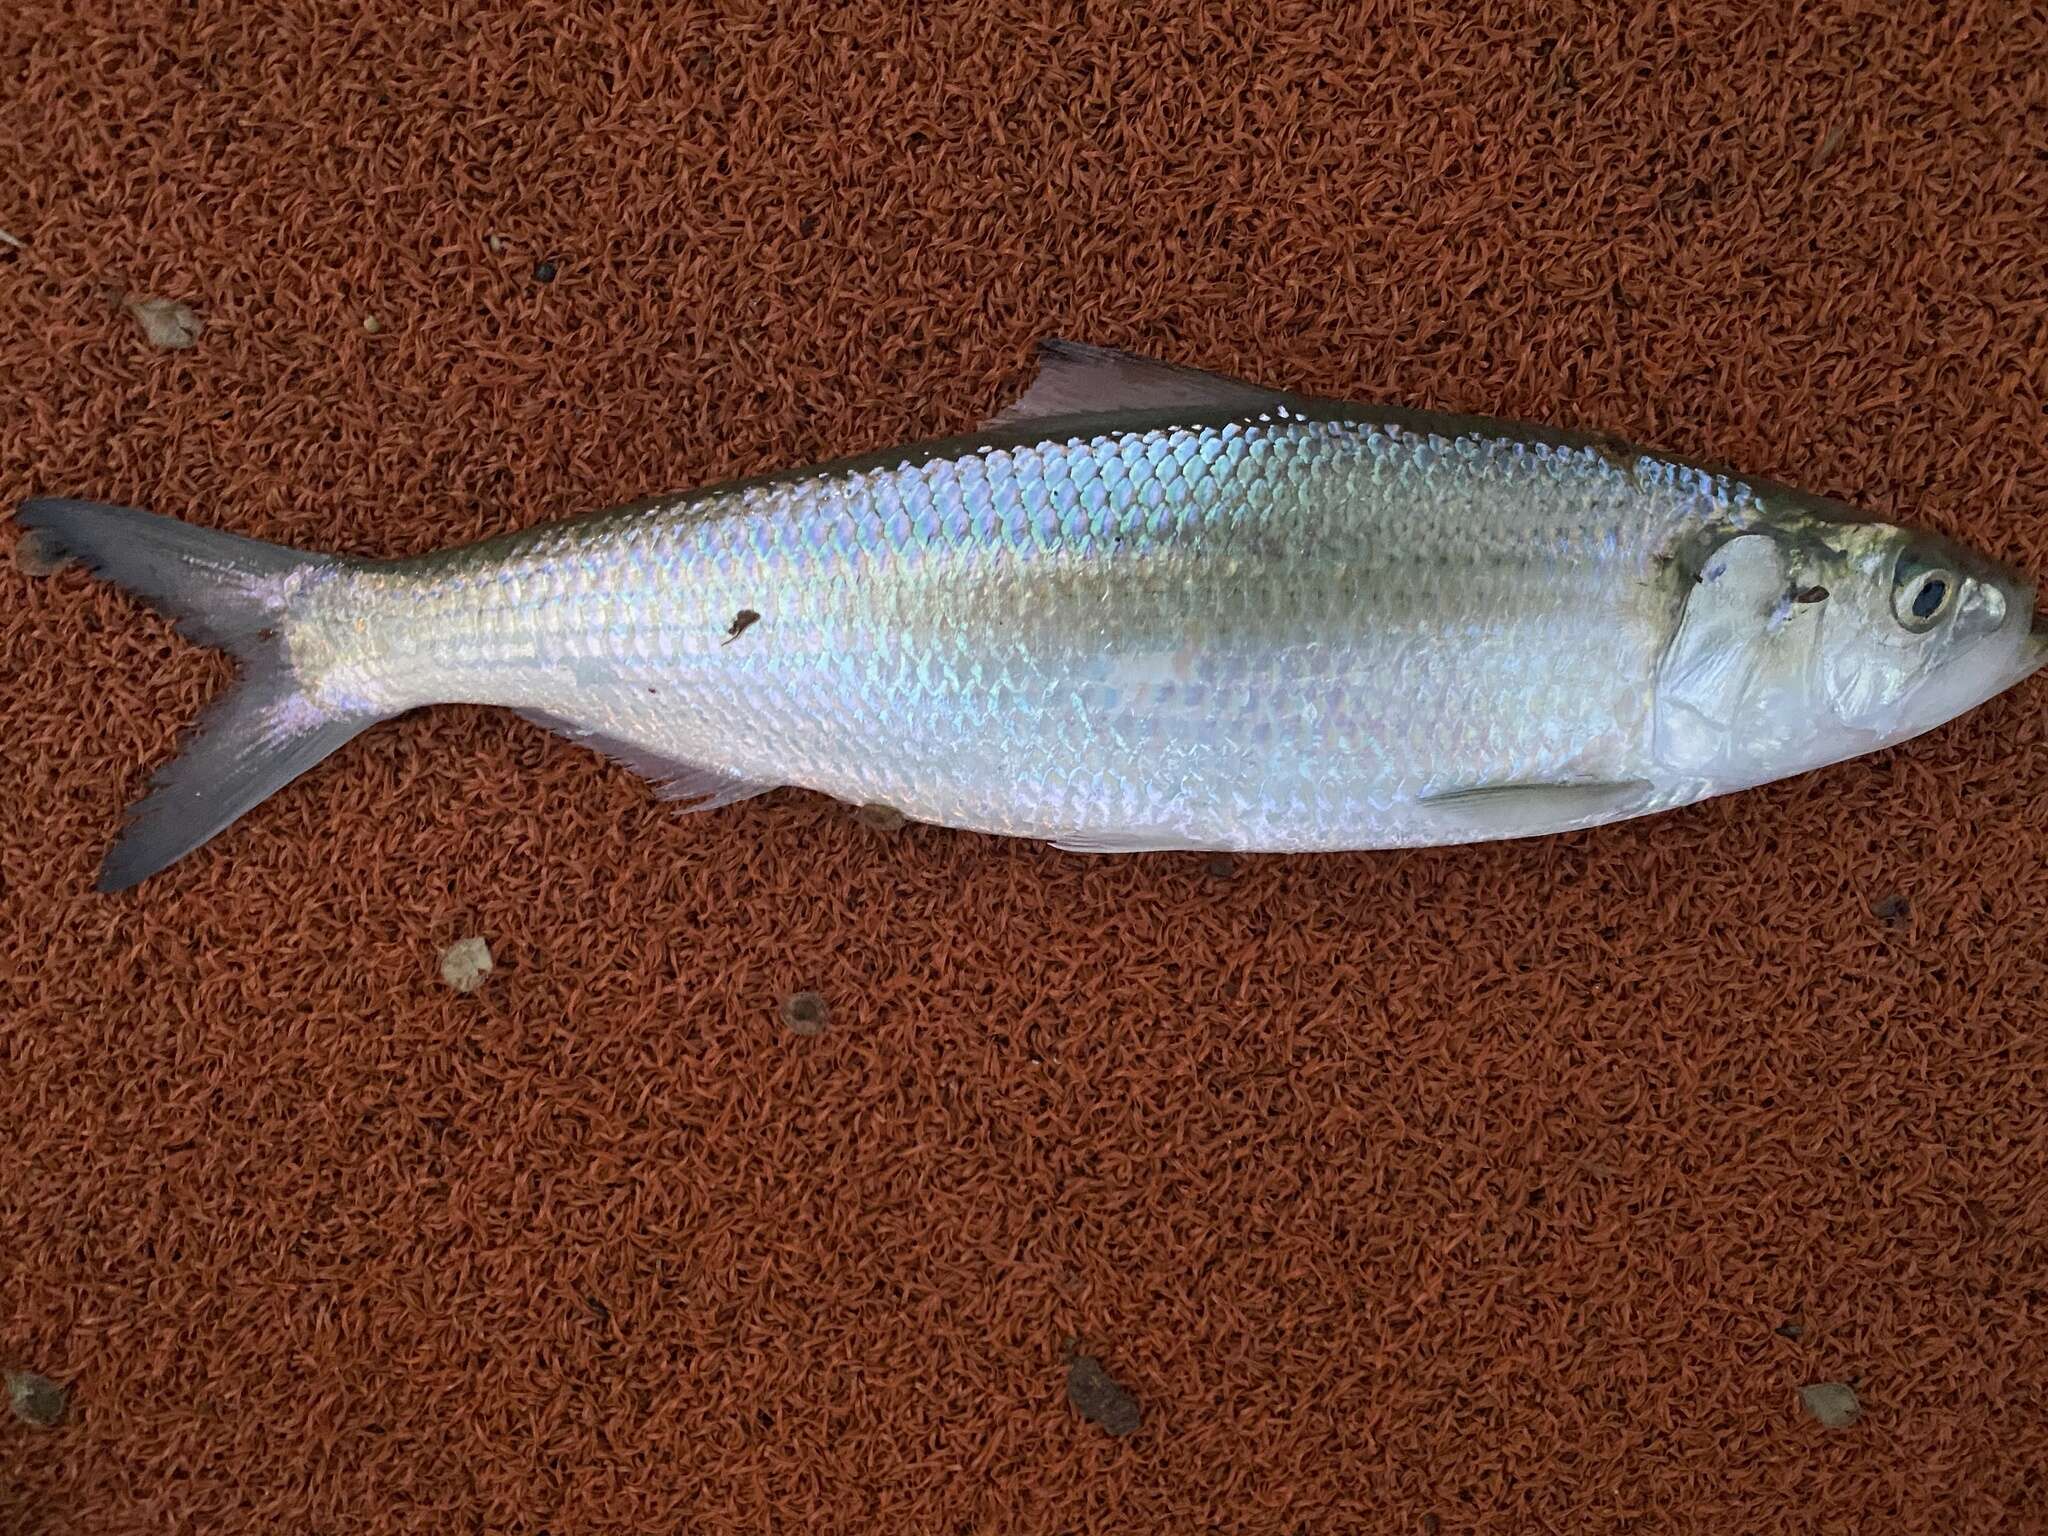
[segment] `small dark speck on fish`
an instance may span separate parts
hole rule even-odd
[[[751,609],[741,609],[734,617],[724,643],[728,644],[761,619],[761,614]]]
[[[1610,466],[1625,473],[1633,473],[1638,455],[1618,440],[1604,439],[1595,439],[1591,446],[1592,452]]]

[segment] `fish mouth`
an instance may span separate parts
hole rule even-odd
[[[2017,678],[2023,679],[2048,666],[2048,612],[2037,607],[2032,610],[2029,628],[2019,639]]]

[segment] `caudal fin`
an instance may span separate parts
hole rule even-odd
[[[14,521],[41,534],[52,554],[76,557],[95,575],[114,582],[173,617],[190,638],[232,652],[243,663],[241,680],[203,713],[184,751],[154,776],[149,794],[130,808],[127,826],[103,861],[97,888],[109,892],[132,886],[196,848],[380,719],[379,715],[324,709],[302,690],[278,633],[288,604],[309,581],[350,563],[332,556],[305,553],[130,508],[46,497],[21,506]]]

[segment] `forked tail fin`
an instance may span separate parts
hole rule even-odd
[[[239,657],[243,677],[203,713],[182,752],[154,776],[149,794],[130,808],[127,826],[104,859],[97,888],[109,892],[132,886],[196,848],[382,717],[323,708],[302,689],[279,632],[287,606],[309,576],[350,563],[333,556],[305,553],[130,508],[44,497],[23,504],[14,521],[39,533],[54,554],[76,557],[95,575],[119,585],[178,620],[182,633]]]

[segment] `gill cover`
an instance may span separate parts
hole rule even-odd
[[[1770,533],[1748,532],[1731,536],[1708,551],[1684,600],[1678,624],[1657,669],[1653,746],[1667,768],[1722,780],[1750,778],[1793,751],[1812,731],[1821,701],[1815,697],[1825,600],[1796,601],[1800,594],[1822,590],[1807,578],[1815,574],[1805,549]]]

